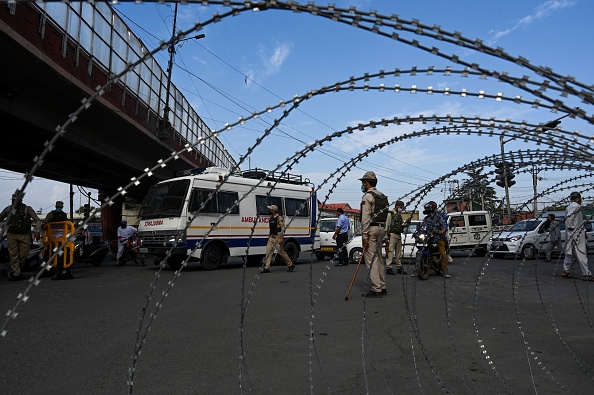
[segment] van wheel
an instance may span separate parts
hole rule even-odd
[[[315,255],[318,261],[323,261],[325,259],[326,255],[326,254],[321,252],[317,252],[316,254],[315,252]]]
[[[284,244],[284,250],[292,262],[294,264],[295,264],[299,256],[299,249],[297,245],[293,242],[291,241]],[[278,264],[283,264],[283,263],[278,255],[274,261]]]
[[[352,248],[350,252],[349,257],[353,263],[358,264],[361,258],[363,250],[361,248],[357,247],[356,248]]]
[[[218,270],[223,262],[224,258],[224,254],[220,246],[214,245],[209,245],[202,251],[201,258],[201,266],[206,270]]]
[[[536,251],[533,244],[527,244],[522,248],[521,253],[521,258],[528,260],[530,260],[535,259],[536,255]]]

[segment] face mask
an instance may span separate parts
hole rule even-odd
[[[402,212],[403,210],[403,208],[402,207],[398,207],[397,210],[397,212]]]
[[[364,194],[366,191],[366,189],[364,185],[362,183],[361,188],[361,190]]]
[[[56,211],[60,212],[64,209],[62,207],[56,207]]]

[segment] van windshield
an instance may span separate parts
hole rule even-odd
[[[542,221],[520,221],[511,227],[508,231],[511,232],[527,232],[535,230]]]
[[[337,219],[332,219],[328,220],[321,220],[320,223],[320,232],[333,232],[337,229],[336,228]]]
[[[145,219],[165,217],[177,217],[181,216],[182,211],[189,186],[191,180],[177,180],[175,181],[160,183],[152,186],[144,199],[140,214],[140,219]]]

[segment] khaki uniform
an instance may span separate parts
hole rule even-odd
[[[401,232],[393,233],[391,232],[389,233],[392,221],[395,216],[401,216],[393,220],[399,221],[401,228],[403,223],[402,219],[401,214],[396,211],[397,210],[393,210],[388,213],[387,221],[385,227],[386,235],[389,235],[388,244],[388,250],[386,262],[386,267],[389,268],[391,267],[393,261],[394,261],[397,269],[402,269],[401,256],[403,250],[401,236]]]
[[[266,246],[266,254],[265,269],[270,269],[275,248],[277,250],[277,254],[285,263],[290,268],[293,264],[289,257],[284,250],[283,244],[281,241],[285,229],[283,216],[276,214],[269,219],[270,229],[269,239]]]
[[[30,230],[24,233],[11,231],[9,222],[8,227],[7,237],[8,251],[10,259],[10,264],[9,273],[11,277],[20,277],[22,269],[28,256],[32,239]],[[34,220],[34,232],[39,233],[41,220],[30,206],[25,206],[25,214]],[[1,221],[8,217],[11,207],[12,206],[7,206],[0,214],[0,221]]]
[[[362,233],[362,238],[368,240],[368,245],[365,250],[364,257],[366,265],[368,269],[371,285],[372,292],[380,293],[386,289],[385,276],[385,265],[382,256],[382,249],[385,231],[384,230],[385,224],[371,221],[374,212],[375,198],[371,193],[365,193],[362,198],[361,207]],[[374,186],[366,192],[373,191],[378,194],[382,194]]]

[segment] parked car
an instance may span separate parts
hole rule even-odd
[[[421,221],[412,221],[401,236],[403,243],[403,251],[401,255],[401,260],[416,259],[415,241],[412,236],[416,231]],[[358,263],[360,259],[363,250],[362,245],[362,240],[361,236],[355,236],[347,245],[347,253],[350,259],[354,263]],[[382,247],[382,257],[386,257],[384,245]]]
[[[319,222],[320,248],[314,251],[316,258],[321,261],[327,256],[331,258],[336,254],[337,248],[337,244],[333,236],[335,232],[338,218],[322,218]],[[355,222],[351,217],[350,221],[349,238],[353,237],[355,226]]]
[[[506,254],[513,254],[523,259],[535,259],[539,251],[544,253],[546,249],[548,234],[543,226],[547,219],[541,217],[519,221],[508,229],[492,237],[488,243],[488,250],[496,257],[502,257]],[[561,242],[565,244],[565,223],[560,220]]]

